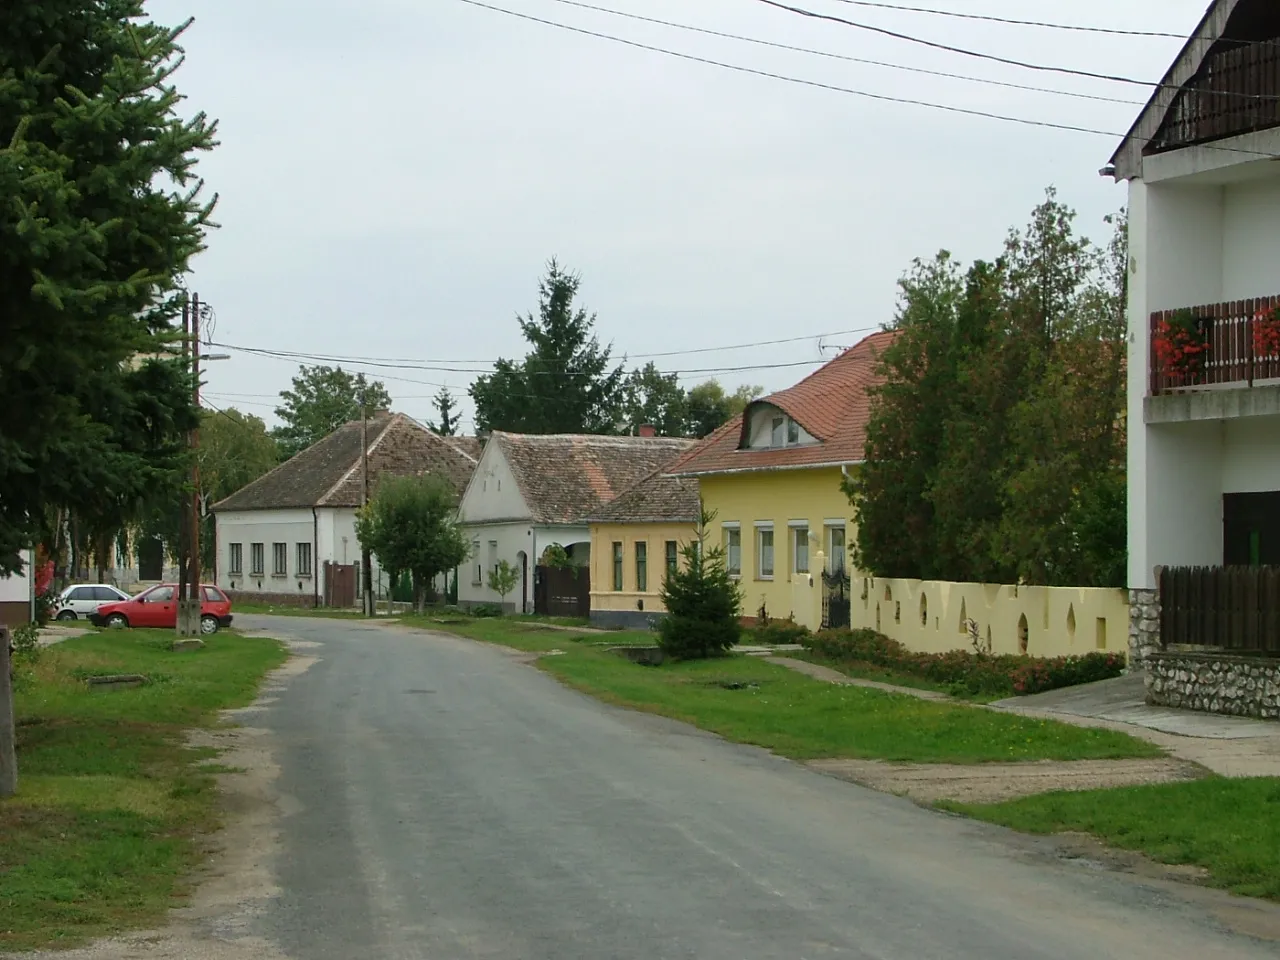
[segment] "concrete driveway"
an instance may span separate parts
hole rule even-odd
[[[1188,887],[1111,872],[1095,862],[1063,858],[1057,844],[934,812],[661,719],[611,708],[566,689],[511,652],[450,637],[336,621],[245,616],[240,626],[302,638],[316,662],[277,690],[246,721],[274,764],[275,813],[254,845],[255,867],[271,876],[262,899],[204,923],[208,936],[253,947],[252,955],[324,960],[419,958],[531,960],[746,960],[842,957],[887,960],[1097,960],[1101,958],[1275,958],[1280,946],[1239,932],[1280,935],[1280,910]]]

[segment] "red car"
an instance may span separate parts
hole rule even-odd
[[[178,604],[175,599],[178,587],[174,584],[161,584],[145,591],[130,599],[118,602],[103,603],[88,617],[94,625],[114,627],[176,628]],[[216,586],[206,584],[202,586],[203,593],[200,632],[206,635],[215,634],[220,627],[229,627],[232,621],[230,598]]]

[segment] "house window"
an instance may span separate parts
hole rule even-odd
[[[614,591],[622,591],[624,588],[623,569],[623,544],[615,541],[612,545],[613,587]]]
[[[773,417],[771,427],[771,447],[783,447],[786,434],[786,424],[788,418],[782,417]]]
[[[846,569],[846,531],[842,522],[840,525],[829,525],[827,529],[827,567],[829,572],[840,573]]]
[[[483,568],[480,551],[481,545],[479,540],[472,541],[472,556],[474,559],[473,580],[472,581],[473,585],[481,585],[483,582]]]
[[[492,540],[488,542],[488,557],[487,570],[496,573],[498,565],[498,541]]]
[[[636,586],[637,592],[647,592],[647,541],[637,541],[635,545],[635,558]]]
[[[726,562],[726,568],[729,576],[741,576],[741,530],[736,526],[725,526],[724,531]]]
[[[240,575],[243,571],[243,547],[242,543],[229,543],[228,569],[228,573],[232,575]]]
[[[312,544],[308,543],[300,542],[296,544],[296,568],[297,576],[302,577],[310,577],[312,574]]]
[[[675,541],[667,541],[665,544],[665,555],[666,575],[668,579],[674,576],[678,571],[678,543]]]
[[[807,525],[803,526],[797,526],[791,527],[792,551],[792,572],[796,574],[807,574],[809,570],[809,529]]]
[[[774,531],[772,526],[763,526],[756,528],[757,578],[763,580],[771,580],[774,576]]]
[[[273,576],[282,577],[287,575],[287,543],[273,543]]]
[[[787,417],[787,426],[786,441],[788,445],[793,445],[798,444],[800,439],[799,426],[793,419]]]
[[[251,543],[251,574],[255,576],[262,576],[265,571],[265,551],[263,543]]]

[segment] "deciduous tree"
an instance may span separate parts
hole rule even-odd
[[[390,409],[392,400],[382,381],[369,381],[364,373],[351,374],[340,367],[302,365],[292,381],[292,388],[279,393],[284,403],[274,411],[283,422],[273,433],[284,458],[288,459],[327,436],[346,423],[360,419],[364,410],[371,416],[377,411]]]

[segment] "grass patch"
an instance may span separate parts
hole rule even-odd
[[[941,804],[947,809],[1030,833],[1049,834],[1070,831],[1088,833],[1113,846],[1142,853],[1162,863],[1200,866],[1208,870],[1211,883],[1239,894],[1280,900],[1280,778],[1231,779],[1211,777],[1193,782],[1092,791],[1051,793],[995,805]]]
[[[286,606],[277,606],[236,600],[233,605],[232,615],[262,615],[319,618],[351,620],[366,619],[361,611],[323,607],[309,608]],[[392,619],[384,615],[383,619]]]
[[[873,664],[830,659],[807,652],[789,652],[785,655],[790,658],[809,662],[829,668],[853,678],[886,683],[907,688],[937,692],[971,703],[990,703],[1004,698],[1002,694],[992,694],[972,693],[953,684],[941,683]]]
[[[579,646],[604,645],[656,645],[656,637],[652,633],[640,631],[613,631],[606,633],[578,633],[571,629],[560,629],[561,625],[569,627],[581,626],[581,622],[563,618],[563,624],[556,618],[515,617],[470,619],[459,615],[442,614],[437,616],[415,617],[402,617],[401,625],[455,634],[479,641],[501,645],[528,652],[544,653],[555,649],[564,650]]]
[[[19,795],[0,803],[0,951],[70,946],[91,938],[156,924],[184,891],[185,878],[200,859],[200,836],[218,826],[212,751],[183,747],[183,730],[212,723],[218,710],[250,704],[265,673],[285,660],[285,650],[276,642],[220,632],[202,652],[171,653],[172,632],[136,630],[94,633],[47,648],[16,693],[19,775]],[[113,692],[90,691],[82,678],[105,673],[138,673],[152,680],[144,687]]]

